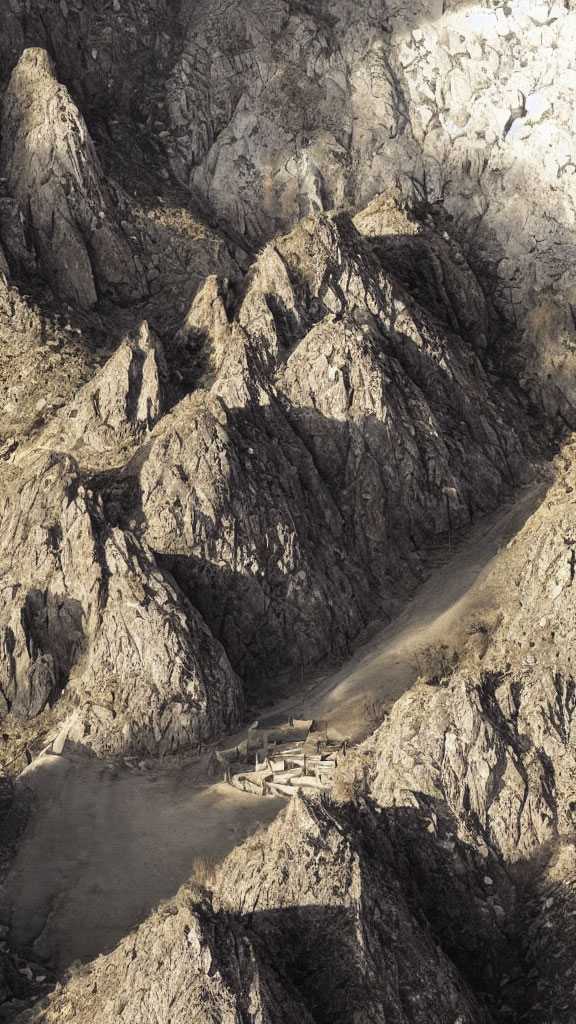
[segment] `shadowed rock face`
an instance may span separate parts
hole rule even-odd
[[[239,705],[237,671],[251,699],[265,702],[276,677],[295,678],[312,662],[344,656],[357,633],[379,613],[389,614],[420,576],[419,548],[490,508],[528,473],[521,443],[511,423],[520,411],[506,408],[479,361],[490,328],[484,297],[461,255],[392,205],[373,204],[360,223],[383,243],[371,245],[347,216],[316,215],[265,249],[237,291],[211,277],[198,294],[177,335],[166,350],[146,325],[124,340],[102,369],[30,440],[7,450],[6,555],[19,598],[6,602],[6,711],[21,711],[33,717],[55,701],[57,718],[80,705],[69,739],[103,751],[175,749],[211,736],[234,721]],[[402,239],[405,262],[429,244],[433,259],[422,298],[434,311],[419,305],[378,259],[379,245]],[[82,486],[93,495],[79,514],[59,511],[64,493]],[[465,308],[467,297],[476,322],[469,341],[459,333],[455,308]],[[34,488],[50,477],[55,472],[46,507],[33,502]],[[174,403],[175,367],[189,394]],[[448,273],[458,259],[448,292],[433,285]],[[41,559],[23,544],[27,535],[46,553]],[[75,609],[70,631],[59,620]],[[70,560],[70,570],[62,570],[62,549]]]
[[[150,1022],[168,1018],[176,1024],[192,1019],[215,1022],[259,1021],[263,1024],[289,1024],[296,1019],[308,1024],[313,1021],[296,995],[281,985],[268,963],[265,949],[226,915],[215,916],[209,903],[198,891],[183,890],[178,898],[140,927],[127,943],[122,943],[106,963],[106,982],[97,981],[99,1019],[105,1024],[117,1020],[120,1013],[127,1021]],[[40,1019],[57,1020],[52,1014],[65,1013],[75,1022],[88,1021],[93,1006],[94,980],[85,968],[76,977],[74,994],[65,1006],[47,1006]],[[35,1015],[21,1014],[21,1020],[38,1019]],[[174,970],[167,973],[167,963],[173,965]],[[144,972],[146,976],[146,986],[141,985]]]
[[[571,526],[574,516],[574,451],[571,443],[558,459],[559,481],[551,487],[540,507],[501,556],[494,573],[494,582],[504,593],[499,624],[489,628],[485,654],[478,660],[436,681],[438,685],[418,687],[400,700],[378,734],[376,773],[373,790],[381,804],[403,804],[403,794],[417,788],[422,794],[445,801],[456,815],[462,815],[471,832],[510,861],[531,858],[541,848],[571,834],[574,826],[573,786],[575,690],[573,660],[574,627],[573,610],[574,547]]]
[[[125,1],[118,10],[99,0],[52,6],[47,18],[41,0],[19,0],[6,6],[2,28],[8,67],[18,59],[23,43],[46,47],[57,62],[59,74],[86,108],[125,113],[149,123],[175,176],[211,202],[226,220],[262,238],[290,227],[305,214],[347,201],[364,206],[376,192],[399,181],[404,191],[421,190],[430,201],[443,200],[487,254],[498,259],[500,283],[519,315],[527,294],[533,297],[562,279],[574,251],[569,239],[574,203],[570,146],[570,43],[575,13],[568,2],[483,7],[458,0],[443,4],[430,0],[406,4],[396,0],[375,7],[366,0],[310,3],[252,0],[237,4],[182,3],[177,10],[163,0]],[[554,251],[561,231],[562,253]],[[553,225],[547,215],[554,208]]]
[[[219,645],[213,640],[203,622],[158,569],[150,552],[134,537],[109,527],[103,515],[101,500],[83,487],[77,465],[67,455],[38,458],[33,473],[23,473],[18,484],[2,502],[3,533],[2,630],[2,698],[4,715],[10,710],[34,717],[63,694],[63,714],[73,712],[67,739],[102,753],[170,751],[206,739],[233,723],[239,706],[238,684]]]
[[[158,1020],[169,1004],[170,1019],[176,1024],[192,1019],[202,1022],[279,1022],[373,1022],[389,1018],[403,1024],[448,1024],[458,1019],[470,1024],[490,1024],[493,1018],[487,1009],[477,1003],[469,986],[451,963],[424,919],[412,910],[407,899],[406,876],[395,860],[385,824],[365,813],[364,826],[380,843],[378,861],[358,836],[354,814],[297,797],[266,836],[247,841],[239,856],[232,855],[218,878],[213,903],[196,890],[182,892],[112,952],[76,974],[63,995],[47,1001],[41,1009],[20,1015],[21,1022],[56,1021],[61,1013],[82,1024],[96,1008],[101,1021],[113,1021],[120,1011],[127,1021],[142,1024]],[[498,932],[485,927],[484,939],[496,942],[501,956],[507,945]]]
[[[451,217],[509,324],[504,353],[509,358],[522,334],[522,386],[553,415],[574,423],[572,283],[575,256],[570,47],[576,13],[567,2],[482,7],[457,0],[441,5],[434,0],[379,5],[342,0],[309,4],[245,0],[241,5],[198,3],[167,7],[165,0],[124,0],[119,9],[101,1],[52,4],[48,17],[40,0],[11,0],[0,14],[5,74],[15,65],[25,45],[45,47],[56,64],[58,75],[97,127],[99,139],[129,186],[145,171],[156,194],[176,184],[228,228],[260,244],[314,211],[364,206],[380,191],[399,186],[405,196],[429,202],[448,226]],[[139,267],[130,267],[133,256],[142,256],[136,245],[121,274],[126,238],[112,225],[98,237],[99,256],[89,252],[93,281],[85,258],[81,299],[70,281],[61,293],[84,303],[114,291],[126,301],[145,290]]]
[[[135,439],[140,441],[161,417],[165,410],[163,387],[166,382],[167,370],[163,348],[144,321],[134,338],[127,338],[90,382],[79,390],[73,402],[63,408],[43,433],[40,444],[48,451],[55,447],[73,451],[76,456],[93,464],[100,454],[103,466],[107,466],[107,459],[118,447]]]
[[[135,301],[147,292],[146,280],[115,218],[114,199],[103,179],[101,168],[83,119],[67,91],[55,78],[53,66],[46,52],[39,48],[25,50],[12,75],[3,103],[3,138],[0,165],[6,178],[8,196],[17,201],[34,248],[40,271],[47,279],[56,295],[80,308],[89,309],[101,295],[122,302]]]
[[[155,952],[166,949],[168,912],[176,924],[207,913],[221,951],[234,934],[237,948],[250,949],[273,1000],[276,1014],[288,1006],[301,1020],[370,1022],[388,1018],[404,1022],[539,1022],[567,1024],[574,1019],[572,950],[574,927],[573,772],[574,767],[572,654],[571,547],[564,527],[572,521],[574,452],[570,445],[556,467],[565,473],[491,570],[496,582],[505,578],[509,585],[499,621],[480,650],[465,664],[419,685],[399,700],[381,728],[341,764],[333,797],[295,798],[274,823],[233,852],[211,876],[212,903],[208,909],[197,894],[181,893],[173,905],[68,984],[64,992],[22,1020],[53,1024],[66,1009],[78,1023],[88,1019],[88,1006],[110,1014],[109,978],[114,978],[127,1020],[153,1021],[155,1009],[130,981],[130,970],[151,971],[155,991]],[[171,959],[162,976],[167,990],[185,976],[191,993],[186,1005],[202,1022],[214,1019],[208,1009],[195,1003],[210,948],[214,999],[222,998],[231,981],[224,975],[205,931],[193,969],[181,938],[174,934]],[[268,1018],[256,998],[243,1012],[248,1022]],[[184,1020],[185,1007],[177,1004],[174,1020]]]
[[[341,651],[378,608],[390,609],[401,576],[408,582],[418,573],[417,548],[448,529],[446,487],[452,528],[468,522],[475,511],[492,507],[506,488],[525,474],[522,449],[513,431],[503,428],[504,410],[488,383],[474,348],[437,316],[428,316],[379,263],[348,217],[317,216],[266,248],[253,267],[229,315],[213,280],[198,296],[178,340],[196,365],[198,388],[155,427],[145,454],[125,469],[127,477],[137,479],[140,492],[140,519],[145,537],[203,613],[245,681],[265,693],[269,677]],[[479,307],[479,328],[485,315],[484,301],[470,277],[463,277]],[[470,395],[482,396],[480,414]],[[426,242],[415,235],[414,247]]]
[[[239,4],[120,0],[7,0],[0,11],[2,130],[0,159],[0,714],[4,737],[21,724],[56,742],[56,750],[110,756],[175,753],[213,740],[240,722],[245,699],[259,705],[327,659],[341,659],[370,620],[391,615],[422,576],[421,552],[492,508],[530,476],[528,457],[574,418],[573,194],[571,4],[387,3],[246,1]],[[370,739],[346,760],[331,798],[295,800],[273,826],[236,850],[211,880],[212,893],[186,890],[104,958],[81,970],[47,1002],[19,1015],[22,1023],[110,1021],[218,1024],[381,1024],[573,1024],[574,816],[574,457],[568,444],[546,500],[496,564],[494,590],[503,597],[477,652],[426,674]],[[11,960],[0,951],[5,993],[20,991]]]
[[[92,490],[76,459],[85,467],[107,465],[142,441],[163,410],[161,379],[166,371],[161,348],[144,325],[137,337],[126,341],[92,382],[80,390],[74,403],[62,410],[35,443],[16,452],[2,508],[2,709],[33,718],[62,697],[62,716],[73,714],[67,742],[82,744],[100,753],[168,751],[199,743],[235,723],[240,705],[239,685],[219,644],[211,636],[201,618],[157,567],[152,553],[135,534],[114,528],[106,519],[101,495]]]

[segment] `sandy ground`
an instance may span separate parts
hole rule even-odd
[[[42,755],[23,775],[34,794],[34,810],[10,875],[0,898],[0,916],[10,924],[12,944],[30,947],[62,969],[76,959],[85,960],[110,949],[164,899],[169,898],[190,875],[196,859],[221,860],[257,823],[271,820],[285,801],[243,794],[223,784],[209,785],[202,776],[206,766],[200,762],[152,768],[144,772],[66,756]],[[374,708],[389,707],[415,680],[422,670],[423,651],[436,643],[458,643],[472,625],[499,605],[494,585],[495,555],[518,531],[542,498],[542,486],[521,491],[514,504],[481,521],[449,552],[438,553],[438,567],[397,619],[372,635],[340,670],[320,677],[293,698],[280,702],[260,716],[260,722],[285,720],[287,716],[327,718],[331,734],[362,739],[374,726]]]
[[[139,772],[82,759],[47,755],[36,761],[24,775],[33,791],[36,807],[0,901],[0,916],[10,924],[13,945],[30,947],[62,969],[77,959],[87,960],[109,950],[165,899],[171,897],[190,876],[199,857],[211,863],[222,858],[247,835],[256,824],[271,820],[285,803],[282,799],[262,799],[241,793],[224,784],[208,785],[198,780],[198,765]]]
[[[452,550],[436,553],[437,568],[398,617],[385,627],[377,629],[342,667],[313,681],[298,697],[279,702],[274,708],[261,714],[260,724],[285,720],[288,714],[298,718],[322,718],[328,721],[329,735],[359,741],[373,731],[379,715],[396,701],[426,669],[426,653],[429,648],[443,643],[457,647],[463,644],[469,630],[498,609],[502,602],[496,565],[498,553],[522,527],[542,499],[547,486],[540,484],[523,488],[511,504],[484,518],[455,543]]]

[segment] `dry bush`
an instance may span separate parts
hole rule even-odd
[[[495,613],[490,616],[486,616],[482,619],[473,622],[468,629],[468,635],[467,652],[471,657],[482,660],[490,647],[497,629],[501,625],[503,618],[502,613]]]
[[[430,686],[438,686],[447,685],[450,677],[459,663],[460,653],[454,646],[443,643],[432,644],[425,648],[421,649],[415,659],[419,677],[418,681]]]
[[[190,885],[203,889],[208,888],[214,879],[217,863],[216,858],[200,856],[195,858],[192,864],[189,881]]]
[[[387,718],[390,712],[391,704],[390,700],[380,698],[375,699],[370,699],[365,701],[363,709],[363,718],[370,726],[374,730],[381,725],[383,721]]]
[[[331,795],[337,802],[344,803],[354,802],[358,794],[358,779],[353,775],[345,775],[342,773],[337,773],[333,786],[331,788]]]

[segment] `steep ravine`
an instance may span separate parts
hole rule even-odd
[[[60,969],[109,950],[149,913],[160,899],[171,897],[189,876],[193,863],[218,861],[240,843],[246,830],[275,816],[284,801],[256,798],[224,785],[211,750],[199,758],[162,762],[155,759],[121,765],[86,759],[72,753],[55,755],[49,750],[26,770],[20,779],[30,795],[34,812],[0,900],[0,917],[10,923],[10,940],[18,947],[29,947]],[[375,709],[391,705],[416,681],[429,650],[442,641],[449,623],[451,635],[466,640],[470,629],[493,615],[491,567],[499,552],[512,538],[542,498],[543,485],[529,488],[507,508],[492,514],[454,540],[455,547],[435,552],[441,564],[398,617],[364,643],[350,660],[332,674],[296,688],[291,697],[267,708],[261,721],[311,716],[327,720],[330,734],[362,738],[373,732]],[[83,929],[77,929],[78,913],[82,913]]]
[[[573,772],[570,565],[561,524],[572,515],[575,453],[568,448],[555,466],[560,479],[546,493],[531,516],[492,561],[482,579],[483,592],[496,588],[504,595],[497,619],[489,603],[460,648],[457,666],[439,668],[430,651],[428,671],[394,706],[385,723],[343,762],[333,793],[320,798],[295,797],[274,823],[235,849],[219,868],[203,872],[110,953],[73,972],[63,991],[17,1019],[28,1022],[87,1021],[96,1012],[103,1021],[189,1020],[276,1021],[393,1021],[570,1023],[575,1017],[572,994]],[[543,592],[553,605],[547,621],[538,618]]]
[[[2,877],[17,855],[0,899],[12,931],[0,940],[0,1016],[27,1024],[123,1020],[127,1024],[261,1024],[300,1021],[318,1024],[574,1024],[574,576],[574,195],[572,1],[490,3],[323,0],[201,0],[6,0],[0,17],[0,761],[17,780],[15,800],[0,827]],[[214,744],[260,715],[295,708],[328,716],[335,731],[362,741],[341,764],[333,791],[317,799],[295,797],[277,817],[273,802],[239,801],[212,777]],[[431,554],[461,537],[445,565],[424,586]],[[36,956],[47,957],[60,977],[57,987]],[[274,820],[244,842],[251,821]],[[86,960],[103,955],[64,975],[75,954]],[[369,646],[349,663],[350,652],[369,634]],[[228,856],[217,868],[196,858]],[[86,928],[74,944],[84,906]]]

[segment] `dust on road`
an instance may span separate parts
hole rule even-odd
[[[162,900],[171,897],[190,876],[198,859],[219,860],[240,843],[257,823],[271,820],[286,801],[279,799],[257,799],[223,784],[209,785],[197,779],[197,765],[135,772],[80,758],[44,755],[25,772],[26,783],[32,789],[35,809],[0,901],[10,927],[11,942],[18,947],[31,947],[61,969],[77,959],[86,960],[108,950],[152,912]]]
[[[31,947],[61,969],[76,959],[86,960],[107,951],[189,878],[196,859],[219,860],[240,843],[255,825],[272,820],[286,801],[280,798],[259,798],[220,784],[211,786],[202,775],[202,762],[168,766],[156,765],[150,772],[133,771],[93,760],[44,754],[23,775],[33,792],[35,809],[0,900],[0,912],[9,923],[11,944]],[[479,522],[423,586],[398,618],[372,636],[341,669],[314,681],[300,695],[278,703],[261,718],[326,717],[332,732],[359,740],[371,730],[370,706],[378,702],[392,704],[418,677],[420,655],[428,646],[458,637],[472,622],[498,605],[497,552],[516,534],[542,498],[543,486],[524,489],[513,504]]]

